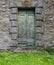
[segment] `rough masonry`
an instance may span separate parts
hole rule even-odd
[[[0,0],[0,49],[6,49],[4,50],[9,49],[13,49],[11,48],[15,49],[19,47],[18,44],[18,37],[17,39],[18,32],[18,28],[17,21],[18,13],[17,12],[19,7],[29,7],[27,8],[31,7],[29,8],[34,7],[35,7],[35,19],[36,17],[35,21],[36,25],[35,23],[35,29],[36,27],[35,32],[36,30],[35,35],[36,36],[35,39],[36,39],[35,42],[35,47],[37,48],[38,47],[42,47],[49,46],[54,47],[54,0],[28,0],[29,2],[26,6],[23,2],[25,1],[23,0]]]

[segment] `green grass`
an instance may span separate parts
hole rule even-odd
[[[54,65],[54,55],[53,54],[49,54],[49,53],[43,51],[33,52],[24,52],[14,53],[10,51],[3,51],[5,52],[0,52],[0,65]]]

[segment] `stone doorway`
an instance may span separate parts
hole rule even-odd
[[[18,12],[18,45],[21,47],[33,47],[35,44],[35,10],[33,9],[19,9]]]

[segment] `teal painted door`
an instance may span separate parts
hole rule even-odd
[[[24,47],[34,46],[34,39],[35,41],[34,34],[34,11],[32,10],[19,10],[18,15],[18,42],[19,46],[26,46]]]

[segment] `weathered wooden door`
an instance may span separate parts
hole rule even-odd
[[[34,33],[34,11],[32,10],[19,10],[18,15],[18,42],[19,46],[27,47],[34,46],[34,40],[35,42]]]

